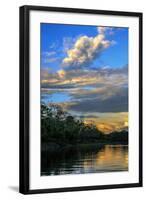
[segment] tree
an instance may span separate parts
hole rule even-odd
[[[77,119],[62,109],[62,107],[58,105],[54,104],[49,104],[49,106],[42,104],[41,107],[41,136],[42,142],[46,142],[50,141],[61,142],[73,143],[78,142],[97,142],[102,140],[106,141],[115,142],[119,141],[123,142],[127,142],[128,140],[128,132],[126,131],[116,132],[106,135],[99,131],[95,125],[91,124],[86,124],[81,120]]]

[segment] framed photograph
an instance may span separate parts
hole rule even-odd
[[[130,12],[95,10],[68,8],[64,8],[33,6],[22,6],[20,9],[20,192],[24,194],[58,192],[117,188],[136,187],[142,186],[142,13]]]

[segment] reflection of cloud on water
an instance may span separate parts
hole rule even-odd
[[[92,159],[85,159],[84,164],[85,171],[89,171],[95,169],[98,171],[106,172],[111,171],[127,171],[128,169],[128,151],[127,146],[123,147],[125,146],[116,145],[114,146],[106,145],[105,148],[101,149],[101,151],[92,157]]]
[[[98,166],[100,165],[104,166],[102,167],[104,168],[108,166],[112,171],[114,167],[118,169],[119,168],[127,168],[128,152],[123,150],[124,147],[122,148],[119,146],[112,147],[108,145],[106,145],[104,151],[99,152],[98,156],[97,157],[96,162]]]
[[[42,175],[53,175],[70,174],[74,174],[95,173],[102,172],[127,171],[128,169],[128,146],[126,145],[97,145],[93,144],[95,145],[83,145],[75,146],[58,151],[50,155],[47,151],[42,153],[42,164],[43,168],[41,170]]]

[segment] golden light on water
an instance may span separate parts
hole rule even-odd
[[[92,168],[96,168],[98,170],[102,169],[102,170],[106,171],[122,170],[127,171],[128,169],[128,151],[127,146],[124,147],[120,145],[113,146],[109,145],[106,145],[105,148],[104,148],[98,152],[97,153],[92,159],[86,158],[84,161],[84,169],[88,171]]]
[[[124,151],[120,148],[120,144],[118,148],[118,146],[115,146],[113,149],[112,147],[107,145],[104,150],[105,151],[101,151],[98,155],[96,160],[97,164],[98,165],[102,165],[104,168],[104,164],[105,166],[110,165],[108,166],[112,165],[112,167],[117,166],[119,166],[117,165],[124,167],[122,168],[126,168],[128,163],[128,151]]]

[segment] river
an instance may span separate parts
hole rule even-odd
[[[95,173],[121,171],[127,171],[128,169],[128,146],[126,145],[97,145],[93,144],[87,145],[83,144],[81,145],[77,145],[60,149],[61,150],[55,152],[43,151],[41,154],[41,175],[45,176],[50,175],[55,175],[74,174]]]

